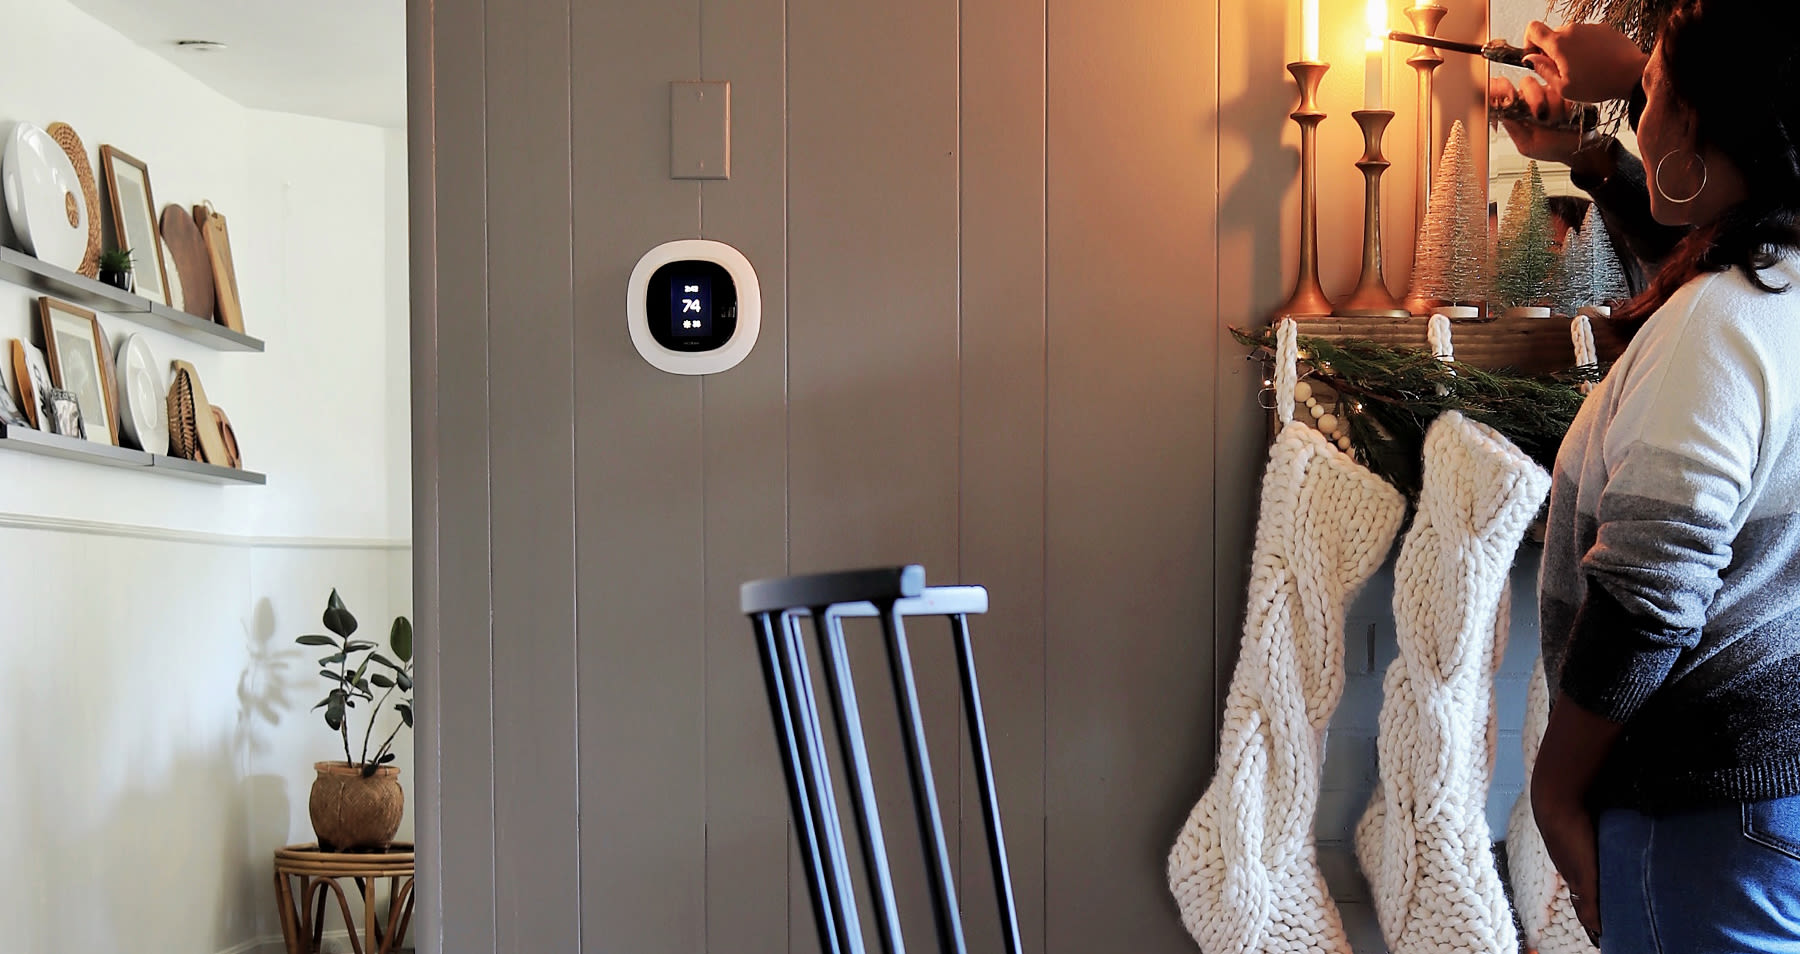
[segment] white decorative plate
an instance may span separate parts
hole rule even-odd
[[[167,454],[169,447],[167,404],[168,385],[142,334],[130,334],[119,346],[117,360],[117,375],[121,405],[120,421],[123,433],[141,449],[154,454]]]
[[[74,271],[79,268],[86,253],[88,234],[87,209],[83,191],[71,160],[51,136],[35,125],[19,121],[7,137],[0,167],[7,212],[23,250],[46,262]]]

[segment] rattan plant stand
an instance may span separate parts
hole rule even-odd
[[[274,852],[274,878],[287,954],[318,954],[329,894],[335,894],[355,954],[390,954],[401,949],[413,911],[414,845],[408,842],[394,842],[383,848],[345,852],[321,851],[315,843],[291,845]],[[340,879],[352,879],[362,900],[363,920],[360,932]],[[376,884],[383,878],[389,879],[389,895],[385,913],[377,909]]]

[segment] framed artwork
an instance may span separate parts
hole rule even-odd
[[[117,246],[131,251],[137,293],[166,305],[172,304],[164,263],[163,252],[148,169],[144,163],[109,145],[102,145],[100,153]],[[94,429],[90,419],[88,429],[91,435]]]
[[[31,427],[30,418],[21,410],[21,406],[15,402],[13,386],[9,383],[6,368],[12,362],[0,362],[0,423],[4,423],[7,427]]]
[[[56,387],[73,393],[79,406],[87,439],[106,444],[118,445],[116,393],[111,371],[110,350],[94,312],[45,296],[39,300],[41,325],[53,381]]]
[[[85,435],[84,422],[76,396],[71,391],[52,387],[46,394],[46,405],[48,410],[50,425],[47,429],[52,433],[76,439],[83,439]]]
[[[50,431],[50,417],[45,410],[45,402],[49,391],[54,385],[43,353],[35,346],[26,341],[14,339],[12,343],[12,355],[15,380],[22,407],[30,424],[38,430]]]

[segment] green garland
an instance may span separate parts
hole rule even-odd
[[[1346,423],[1357,460],[1413,498],[1420,489],[1424,434],[1434,419],[1444,411],[1455,410],[1500,432],[1546,469],[1552,467],[1556,453],[1583,400],[1578,384],[1601,379],[1604,368],[1588,366],[1549,376],[1531,376],[1508,370],[1485,369],[1455,361],[1442,361],[1425,351],[1394,349],[1361,339],[1341,340],[1304,336],[1296,339],[1302,359],[1301,378],[1321,381],[1340,395],[1339,414]],[[1270,360],[1276,344],[1271,329],[1250,333],[1232,328],[1234,338]]]

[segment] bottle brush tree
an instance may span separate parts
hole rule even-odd
[[[1561,279],[1558,285],[1557,303],[1573,316],[1583,307],[1598,305],[1610,306],[1631,296],[1623,265],[1618,256],[1597,207],[1591,205],[1579,230],[1567,241]]]
[[[1485,198],[1485,183],[1477,178],[1465,126],[1458,120],[1452,127],[1435,174],[1426,217],[1421,226],[1416,247],[1412,290],[1414,297],[1442,301],[1453,305],[1478,303],[1487,297],[1488,252]]]
[[[1558,256],[1551,243],[1551,222],[1542,176],[1534,160],[1528,166],[1526,176],[1515,182],[1500,227],[1495,291],[1500,303],[1509,308],[1539,306],[1550,300],[1555,292],[1559,265]]]

